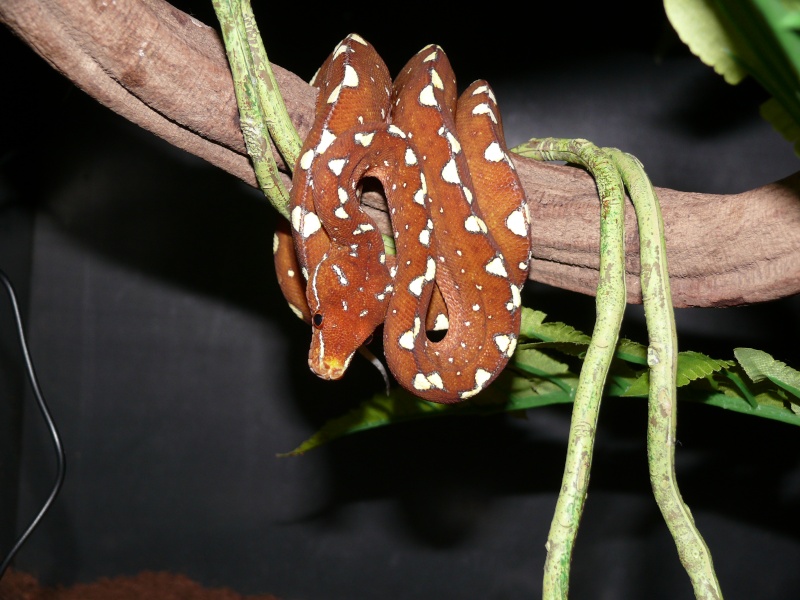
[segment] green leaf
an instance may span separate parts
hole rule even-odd
[[[702,61],[711,66],[731,84],[738,83],[746,75],[752,76],[773,98],[762,106],[761,114],[788,140],[795,143],[795,153],[800,153],[800,40],[798,33],[800,22],[800,7],[796,1],[756,0],[729,2],[718,0],[663,0],[666,14],[679,36]]]
[[[615,356],[625,361],[641,365],[647,365],[647,346],[630,340],[625,338],[621,338],[618,343]]]
[[[686,351],[678,353],[676,384],[680,388],[695,380],[708,377],[712,374],[734,366],[734,362],[730,361],[714,359],[698,352],[690,351]],[[649,372],[645,371],[621,395],[626,397],[635,396],[647,396],[649,388]]]
[[[734,354],[739,363],[753,382],[758,383],[766,379],[793,395],[796,399],[800,397],[800,372],[775,359],[767,353],[759,350],[747,348],[735,348]]]
[[[707,0],[664,0],[664,6],[667,17],[680,38],[701,61],[712,68],[730,84],[737,84],[748,74],[737,60],[734,40],[715,8],[714,2]]]
[[[527,372],[540,376],[561,375],[569,373],[569,367],[565,363],[558,361],[541,351],[534,348],[519,348],[514,355],[513,365]]]
[[[325,443],[349,434],[390,424],[431,416],[447,411],[448,405],[438,404],[427,402],[408,393],[401,389],[394,389],[389,396],[382,394],[376,395],[359,406],[342,416],[331,420],[326,423],[310,438],[302,443],[296,449],[278,456],[297,456]]]
[[[588,345],[591,340],[590,336],[587,335],[566,324],[558,322],[551,322],[545,323],[546,314],[542,312],[525,307],[522,310],[520,336],[524,338],[533,339],[538,339],[542,341],[564,343]]]
[[[681,387],[697,379],[704,378],[723,369],[732,367],[735,365],[734,361],[714,359],[704,354],[693,351],[685,351],[678,354],[677,375],[677,386]]]

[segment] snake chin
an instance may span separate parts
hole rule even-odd
[[[348,367],[352,358],[352,354],[343,360],[337,357],[323,357],[310,355],[308,362],[310,369],[320,378],[326,380],[336,380],[341,379]]]

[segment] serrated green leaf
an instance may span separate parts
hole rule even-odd
[[[767,353],[759,350],[747,348],[735,348],[734,354],[739,363],[753,382],[757,383],[766,379],[800,399],[800,372],[777,360]]]
[[[677,386],[681,387],[697,379],[703,378],[708,376],[723,369],[732,367],[735,365],[734,361],[714,359],[704,354],[693,351],[685,351],[678,354],[677,374],[676,378]]]
[[[543,312],[523,307],[522,310],[520,334],[521,338],[536,339],[546,342],[554,342],[580,344],[588,345],[591,340],[589,336],[568,325],[558,322],[543,322],[547,315]]]
[[[715,8],[715,3],[710,0],[664,0],[664,6],[667,17],[680,38],[701,61],[712,68],[730,84],[737,84],[748,74],[736,58],[735,42],[724,22]]]
[[[438,404],[427,402],[400,389],[396,389],[388,396],[384,394],[376,395],[342,416],[328,421],[319,430],[293,450],[278,456],[297,456],[328,442],[353,433],[386,425],[435,415],[447,411],[448,405]]]
[[[721,0],[664,0],[665,11],[673,26],[687,46],[706,63],[710,65],[730,83],[735,84],[746,75],[751,76],[774,98],[762,106],[762,115],[788,140],[795,144],[795,153],[800,154],[800,40],[797,32],[800,16],[800,8],[796,1],[752,0],[745,2],[725,2]]]
[[[734,366],[735,362],[710,358],[702,353],[691,351],[686,351],[678,353],[676,384],[679,388],[687,385],[694,380],[707,377],[714,373]],[[649,372],[645,371],[621,395],[626,397],[647,396],[649,388]]]
[[[543,376],[560,375],[569,373],[569,366],[534,348],[519,348],[514,355],[514,365],[524,370],[533,374]]]

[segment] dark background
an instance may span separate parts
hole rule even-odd
[[[526,599],[540,596],[544,545],[560,481],[570,407],[542,408],[527,417],[457,418],[386,428],[346,438],[296,459],[275,457],[299,444],[322,424],[380,389],[379,375],[359,361],[338,384],[319,381],[306,369],[308,331],[287,309],[275,283],[270,253],[274,216],[256,191],[134,126],[88,98],[3,28],[3,118],[0,160],[0,263],[19,287],[36,367],[64,439],[69,463],[64,491],[15,564],[48,582],[65,584],[149,569],[182,572],[207,585],[227,585],[243,593],[270,592],[287,599],[479,598]],[[583,137],[639,156],[656,186],[715,193],[739,193],[797,171],[793,149],[757,115],[764,93],[752,81],[731,88],[680,45],[657,2],[631,9],[559,7],[517,14],[471,9],[452,19],[432,4],[392,11],[350,1],[339,12],[256,8],[271,59],[308,79],[340,38],[355,30],[375,45],[394,74],[422,46],[435,41],[446,50],[462,86],[481,76],[495,87],[511,145],[533,136]],[[679,412],[678,478],[684,495],[711,549],[725,598],[787,599],[800,597],[800,461],[795,427],[683,403]],[[572,566],[572,598],[692,598],[691,588],[649,490],[645,454],[645,406],[641,400],[608,399],[601,412],[591,487]],[[24,381],[5,303],[0,309],[0,538],[3,552],[37,511],[52,482],[52,448]],[[751,307],[677,311],[681,347],[731,359],[734,346],[758,347],[798,367],[799,302],[794,298]],[[592,329],[594,299],[531,283],[528,303],[585,331]],[[646,342],[640,307],[631,307],[624,334]],[[176,4],[208,24],[215,23],[209,3]]]

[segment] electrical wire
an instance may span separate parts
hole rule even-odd
[[[15,292],[12,283],[4,272],[0,269],[0,281],[8,293],[13,311],[22,354],[24,359],[28,378],[39,409],[47,425],[56,453],[56,478],[50,494],[35,517],[26,529],[19,537],[16,542],[0,564],[0,578],[1,580],[14,557],[37,526],[54,501],[60,490],[64,481],[66,466],[66,458],[57,428],[39,386],[27,344],[22,321]]]

